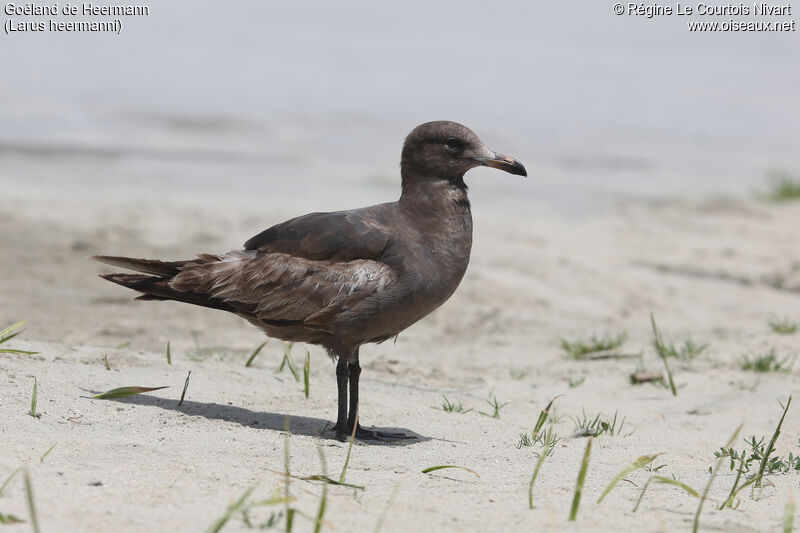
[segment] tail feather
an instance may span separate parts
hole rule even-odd
[[[181,267],[189,261],[180,261],[166,262],[158,260],[144,259],[115,256],[92,256],[92,259],[110,265],[157,276],[173,276],[179,273]]]
[[[114,273],[110,274],[101,274],[100,277],[120,285],[144,293],[136,300],[172,300],[231,312],[242,315],[250,314],[255,306],[243,304],[235,307],[228,303],[211,297],[205,294],[177,291],[169,286],[170,277],[137,274]]]

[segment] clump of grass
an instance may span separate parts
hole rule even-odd
[[[38,391],[38,383],[35,377],[32,391],[30,408],[29,415],[35,418],[40,418],[42,415],[37,413]]]
[[[578,387],[584,383],[586,379],[586,375],[581,377],[577,379],[574,379],[571,377],[568,378],[568,384],[569,388],[574,388]]]
[[[178,408],[182,406],[189,383],[191,373],[191,369],[187,375],[184,386],[178,405]]]
[[[781,373],[789,373],[794,363],[794,358],[788,356],[782,359],[778,358],[774,346],[768,352],[751,356],[743,355],[739,362],[742,370],[760,373],[776,372]]]
[[[561,437],[556,433],[554,431],[552,427],[548,427],[545,431],[537,434],[530,435],[526,433],[520,433],[520,439],[516,445],[517,450],[523,447],[532,447],[539,446],[548,451],[548,453],[552,450],[556,443],[560,441]]]
[[[618,426],[618,416],[617,412],[614,413],[613,418],[609,419],[598,413],[594,418],[589,418],[584,411],[582,417],[573,419],[575,427],[575,437],[596,437],[605,434],[612,436],[618,435],[621,431],[624,425],[626,418],[622,418]]]
[[[653,313],[651,311],[650,316],[653,333],[653,345],[662,360],[664,364],[668,380],[668,384],[673,396],[677,396],[677,391],[667,359],[667,349],[656,323]]]
[[[562,338],[559,341],[560,345],[566,356],[572,359],[583,359],[592,354],[611,351],[620,348],[628,338],[627,332],[622,332],[615,335],[606,335],[602,337],[593,336],[588,339],[581,339],[572,341]]]
[[[20,329],[25,326],[26,322],[22,321],[11,325],[0,331],[0,345],[7,342],[21,333]],[[39,353],[37,352],[4,348],[0,348],[0,353],[16,354],[31,355]]]
[[[799,327],[797,322],[795,322],[786,317],[778,319],[779,318],[772,318],[769,320],[769,324],[772,330],[777,333],[786,335],[793,334],[797,332]]]
[[[99,399],[110,399],[136,395],[161,389],[168,388],[167,386],[151,387],[130,386],[128,387],[122,387],[114,389],[92,396],[92,398]]]
[[[685,361],[690,361],[694,359],[706,350],[709,347],[707,343],[700,344],[696,343],[690,338],[683,342],[683,344],[676,345],[673,343],[665,343],[662,347],[665,356],[679,359]],[[654,339],[653,343],[657,350],[659,350]]]
[[[469,412],[473,410],[472,408],[465,409],[460,401],[451,402],[444,394],[443,396],[443,401],[441,407],[442,410],[449,413],[465,413]]]
[[[263,342],[253,351],[249,357],[246,362],[245,367],[250,367],[256,357],[264,347],[268,344],[269,340],[270,339],[268,339]]]
[[[594,440],[590,437],[588,441],[582,461],[577,480],[570,513],[569,517],[569,521],[575,521],[576,519],[580,502],[590,459],[592,444]]]
[[[774,202],[779,202],[794,201],[800,199],[800,180],[788,172],[781,170],[773,170],[768,173],[769,187],[767,191],[762,195],[764,199]]]
[[[480,414],[494,418],[499,419],[500,417],[500,412],[502,408],[509,404],[509,402],[505,402],[501,403],[497,400],[496,395],[493,394],[491,399],[485,401],[493,408],[491,413],[479,411]]]

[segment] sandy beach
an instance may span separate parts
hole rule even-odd
[[[797,398],[800,309],[800,204],[759,199],[776,172],[799,183],[799,43],[796,32],[689,32],[687,21],[727,22],[732,16],[642,16],[615,12],[604,2],[410,2],[394,5],[367,2],[239,3],[177,0],[150,4],[149,15],[121,18],[121,33],[42,31],[0,35],[0,329],[25,320],[24,330],[0,347],[0,523],[1,532],[285,530],[291,513],[294,531],[615,532],[692,531],[700,501],[699,531],[786,531],[800,492],[800,404],[790,404],[759,487],[745,487],[721,510],[733,489],[757,478],[761,460],[752,456],[773,437],[790,396]],[[309,353],[309,395],[282,363],[285,347],[274,339],[247,365],[264,336],[238,316],[171,302],[134,302],[134,293],[97,277],[112,270],[87,258],[99,254],[178,260],[234,250],[267,227],[304,213],[355,208],[398,199],[402,139],[419,123],[444,119],[466,124],[492,149],[520,160],[530,173],[527,180],[482,167],[467,172],[475,228],[471,262],[460,287],[447,303],[392,341],[361,348],[361,423],[415,436],[400,442],[355,442],[342,484],[324,483],[341,477],[350,446],[333,438],[337,393],[334,364],[319,347],[294,345],[290,356],[301,371]],[[94,394],[125,386],[168,387],[127,398],[96,400]],[[651,313],[664,337],[676,395],[667,384],[665,363],[654,348]],[[651,463],[626,473],[601,503],[599,497],[619,472],[638,457],[658,454]],[[576,520],[569,519],[588,443],[592,443]],[[791,14],[743,17],[748,22],[794,23]],[[622,341],[608,350],[575,357],[582,342],[591,351],[610,339]],[[661,373],[662,381],[632,384],[632,373]],[[740,460],[714,456],[739,429],[731,444]],[[44,22],[48,17],[12,15],[16,22]],[[533,429],[549,402],[553,404],[538,434]],[[92,18],[57,15],[58,23]]]
[[[735,448],[745,450],[744,436],[771,437],[788,396],[798,392],[796,370],[758,374],[741,369],[740,361],[774,349],[779,358],[796,356],[797,335],[780,335],[769,329],[770,318],[796,317],[800,272],[796,241],[800,213],[794,205],[770,204],[744,197],[650,199],[617,197],[603,214],[577,220],[487,210],[473,194],[476,230],[472,263],[459,291],[441,308],[391,342],[362,349],[363,424],[371,427],[398,428],[418,437],[398,444],[356,442],[345,480],[364,489],[329,485],[323,529],[371,531],[385,512],[381,532],[425,528],[444,531],[514,531],[533,528],[549,531],[690,530],[698,499],[671,485],[651,484],[636,513],[631,512],[651,474],[673,477],[702,493],[717,451],[742,424]],[[318,347],[310,347],[310,398],[288,371],[276,372],[284,353],[280,341],[270,341],[248,369],[244,361],[262,341],[261,334],[236,316],[174,303],[133,302],[128,292],[97,277],[106,268],[87,259],[93,253],[124,253],[144,257],[187,258],[197,252],[232,250],[263,227],[293,214],[285,204],[210,205],[209,201],[131,200],[107,197],[90,202],[11,190],[0,210],[1,241],[14,253],[2,262],[0,324],[27,320],[26,331],[2,347],[36,351],[35,355],[0,354],[4,454],[0,459],[0,480],[21,466],[28,470],[43,531],[80,531],[90,529],[203,531],[251,487],[250,503],[283,495],[287,414],[290,422],[289,470],[299,478],[326,473],[338,480],[349,447],[325,431],[335,416],[335,367]],[[701,518],[701,530],[777,531],[798,486],[797,473],[767,475],[755,500],[746,488],[736,499],[735,509],[718,510],[736,478],[725,461],[710,489]],[[693,360],[670,359],[678,396],[659,384],[632,385],[628,376],[636,370],[664,371],[652,345],[649,313],[653,312],[666,340],[681,345],[687,338],[709,347]],[[595,437],[577,522],[567,521],[587,438],[575,437],[576,421],[597,416],[625,422],[616,434]],[[577,361],[566,356],[558,342],[624,333],[629,337],[618,352],[642,357]],[[534,509],[528,509],[528,486],[542,446],[518,446],[521,434],[530,434],[541,410],[557,396],[547,427],[560,436],[534,484]],[[292,479],[290,489],[297,530],[312,529],[323,489],[321,482]],[[0,498],[0,512],[29,520],[22,474],[12,479]],[[639,456],[658,453],[657,472],[636,469],[598,505],[596,499],[618,471]],[[798,415],[791,406],[776,444],[775,455],[797,454]],[[90,394],[130,385],[169,388],[119,400],[93,400]],[[280,524],[284,504],[251,508],[247,516],[255,527],[273,518]],[[248,530],[241,513],[234,513],[224,530]],[[38,383],[38,418],[29,415],[33,379]],[[447,412],[441,408],[445,396],[469,412]],[[446,464],[467,467],[423,474],[423,468]],[[176,406],[189,370],[191,377],[183,406]],[[294,346],[293,357],[302,366],[306,347]],[[500,406],[497,419],[488,399]],[[169,341],[172,365],[165,359]]]

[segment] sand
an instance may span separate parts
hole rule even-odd
[[[633,471],[600,505],[595,501],[620,468],[641,455],[657,453],[658,474],[675,478],[702,492],[717,451],[742,423],[737,449],[745,448],[743,436],[771,436],[782,412],[779,403],[798,393],[796,372],[757,374],[740,369],[740,358],[774,349],[780,357],[795,357],[798,335],[777,335],[767,324],[771,316],[800,320],[800,252],[797,247],[798,206],[768,204],[746,197],[611,198],[608,208],[581,219],[487,207],[473,194],[476,234],[471,266],[459,290],[443,307],[390,342],[362,348],[362,422],[369,427],[396,428],[418,437],[397,443],[356,442],[345,480],[364,489],[329,485],[322,531],[373,531],[385,511],[381,531],[689,531],[699,501],[670,485],[650,485],[637,513],[631,512],[651,471]],[[244,362],[263,337],[236,316],[174,303],[133,302],[131,293],[96,277],[107,268],[85,259],[95,253],[177,258],[237,248],[251,235],[290,216],[327,208],[323,199],[298,197],[292,204],[273,199],[193,198],[168,195],[160,199],[57,194],[21,187],[6,191],[0,207],[0,238],[4,257],[0,265],[0,326],[26,319],[27,330],[4,346],[39,352],[35,355],[0,354],[0,483],[21,465],[29,471],[42,531],[203,531],[225,513],[226,507],[252,488],[250,503],[282,495],[287,441],[292,474],[302,477],[324,473],[338,480],[348,448],[325,430],[335,416],[335,367],[319,348],[311,346],[310,398],[287,371],[276,372],[284,351],[279,340],[270,341],[249,369]],[[768,474],[756,500],[746,488],[731,511],[715,509],[727,496],[736,475],[724,461],[700,518],[702,531],[777,531],[798,487],[800,473]],[[691,339],[710,347],[693,361],[670,360],[679,394],[654,384],[632,385],[628,375],[637,369],[664,370],[652,347],[649,313],[653,312],[667,341]],[[595,437],[577,521],[567,521],[586,438],[574,437],[574,418],[615,415],[626,420],[619,434]],[[553,429],[561,438],[542,467],[534,488],[534,509],[528,509],[528,484],[541,447],[517,447],[521,433],[530,432],[542,408],[555,396]],[[641,359],[570,360],[559,347],[559,338],[578,339],[627,331],[623,353],[641,353]],[[296,532],[312,530],[323,488],[317,481],[291,480]],[[11,481],[0,498],[0,511],[30,521],[21,473]],[[778,455],[798,454],[799,408],[791,406],[776,446]],[[120,400],[92,400],[91,393],[128,385],[170,386],[164,390]],[[285,509],[281,504],[255,507],[247,515],[256,527]],[[461,414],[442,411],[443,396],[472,410]],[[249,530],[239,512],[225,525],[225,531]],[[38,418],[28,415],[34,379],[38,384]],[[474,471],[452,469],[423,474],[424,467],[456,464]],[[177,406],[187,372],[192,371],[184,405]],[[492,396],[502,405],[497,419],[488,415]],[[301,364],[306,347],[294,346],[293,357]],[[11,532],[29,530],[23,524],[3,527]],[[354,207],[369,195],[351,195]],[[288,415],[292,436],[283,432]],[[173,364],[165,359],[169,340]]]

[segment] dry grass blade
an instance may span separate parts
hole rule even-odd
[[[23,474],[27,500],[31,523],[34,533],[40,533],[40,530],[33,492],[32,485],[28,471],[24,470]]]
[[[128,387],[123,387],[117,388],[92,396],[95,399],[109,399],[130,396],[167,388],[167,386],[153,387],[130,386]]]
[[[630,380],[632,384],[640,384],[644,383],[653,382],[664,381],[663,373],[659,372],[635,372],[630,375]]]
[[[21,331],[15,331],[25,326],[26,322],[22,321],[11,325],[0,331],[0,345],[10,340],[21,333]],[[18,354],[31,355],[39,353],[37,352],[4,348],[0,348],[0,353]]]
[[[260,352],[267,344],[268,344],[269,340],[268,338],[267,340],[261,343],[251,354],[246,362],[245,367],[250,367],[252,364],[255,358]]]
[[[641,456],[624,467],[612,480],[607,486],[597,501],[599,505],[602,501],[621,480],[634,471],[639,469],[649,464],[660,455],[660,453],[649,455],[645,455]]]
[[[4,491],[11,481],[22,469],[22,467],[19,467],[10,474],[0,486],[0,495],[2,495]]]
[[[668,379],[668,383],[673,396],[677,396],[677,391],[667,359],[667,350],[660,332],[658,329],[653,313],[650,313],[651,324],[654,336],[654,346],[656,349],[664,364]]]
[[[189,383],[191,373],[191,369],[187,375],[184,386],[178,405],[178,408],[182,406]]]
[[[437,465],[439,466],[434,466],[423,469],[421,472],[426,474],[432,472],[444,469],[450,469],[452,468],[464,470],[471,473],[480,479],[480,475],[475,471],[471,469],[462,466],[456,465]]]
[[[697,533],[699,526],[699,518],[705,501],[712,484],[715,478],[720,465],[724,458],[721,455],[713,467],[708,481],[700,498],[699,505],[694,517],[693,526],[693,533]],[[725,446],[726,449],[731,447],[736,440],[743,425],[739,425]]]
[[[570,512],[569,521],[575,521],[577,516],[578,511],[590,459],[593,438],[589,437],[579,472],[572,504]]]

